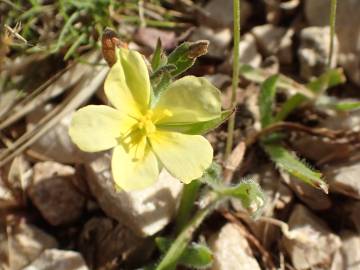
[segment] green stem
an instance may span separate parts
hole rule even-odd
[[[189,219],[200,187],[201,186],[201,182],[199,180],[195,180],[190,183],[185,185],[184,186],[182,193],[180,205],[175,221],[175,233],[177,234],[181,231],[182,231]]]
[[[234,42],[233,49],[233,67],[232,84],[231,107],[233,109],[236,105],[236,92],[238,87],[239,77],[239,53],[240,31],[240,0],[233,0],[233,18],[234,22],[233,27]],[[235,113],[233,113],[230,118],[228,124],[228,134],[226,144],[225,156],[225,160],[227,159],[231,152],[233,145],[233,136],[235,124]]]
[[[330,47],[329,52],[328,67],[330,70],[334,51],[334,42],[335,32],[336,16],[337,0],[331,0],[330,19]]]
[[[209,199],[210,201],[208,205],[202,209],[201,208],[178,236],[170,248],[166,253],[160,262],[154,270],[172,270],[176,268],[177,263],[187,246],[190,241],[191,241],[193,234],[203,221],[214,209],[218,202],[222,197],[215,193],[209,193]]]

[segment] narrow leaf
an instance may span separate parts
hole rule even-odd
[[[313,92],[305,86],[299,83],[284,75],[280,74],[279,77],[278,83],[278,87],[287,91],[291,93],[292,94],[299,93],[312,100],[315,96]],[[245,78],[248,80],[258,83],[263,83],[271,74],[268,72],[262,69],[258,68],[254,68],[249,65],[242,65],[240,68],[240,74]]]
[[[278,122],[283,120],[286,119],[287,116],[297,108],[304,102],[308,99],[303,95],[298,93],[288,99],[281,107],[280,111],[277,113],[274,119],[274,122]]]
[[[334,108],[337,110],[342,111],[349,111],[356,110],[360,109],[360,104],[359,100],[358,102],[353,101],[353,102],[348,101],[346,102],[339,102],[336,104],[334,104]]]
[[[263,147],[269,156],[272,161],[280,168],[288,172],[292,175],[310,185],[323,190],[326,193],[328,193],[328,187],[326,183],[322,180],[322,176],[321,172],[313,170],[297,158],[297,156],[291,153],[286,149],[282,146],[278,144],[263,144]]]
[[[164,66],[167,62],[167,58],[163,52],[162,46],[160,38],[159,38],[154,52],[152,58],[151,62],[152,70],[155,71],[159,69],[160,67]]]
[[[272,111],[274,98],[276,93],[276,89],[279,76],[277,75],[272,75],[262,83],[261,87],[261,91],[259,97],[260,119],[262,127],[263,128],[264,128],[271,124],[273,121]]]
[[[337,69],[331,69],[322,74],[321,76],[313,80],[307,84],[307,87],[317,94],[321,94],[322,93],[328,89],[337,85],[342,84],[346,82],[346,78],[344,74],[343,69],[339,68]]]

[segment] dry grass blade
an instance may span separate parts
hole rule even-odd
[[[225,183],[230,183],[232,179],[233,175],[235,171],[241,164],[243,160],[245,153],[246,149],[246,145],[244,141],[241,141],[234,149],[228,158],[225,164],[224,169],[224,179]]]
[[[9,111],[1,118],[4,119],[0,124],[0,130],[2,130],[10,125],[14,123],[27,114],[50,99],[61,94],[68,89],[74,86],[81,78],[85,73],[91,69],[91,66],[78,63],[78,64],[70,66],[61,71],[56,74],[28,96],[25,98]],[[90,59],[90,61],[95,60],[95,59]]]
[[[53,127],[66,115],[77,108],[92,96],[101,85],[107,73],[108,68],[102,66],[90,67],[90,71],[81,80],[63,102],[56,107],[45,117],[40,121],[37,127],[32,130],[27,132],[16,141],[8,148],[0,153],[0,167],[1,167],[23,151],[48,131]]]

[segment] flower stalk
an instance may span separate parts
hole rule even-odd
[[[240,4],[240,0],[233,0],[233,34],[234,38],[233,43],[234,41],[233,50],[233,66],[232,83],[231,106],[232,110],[236,105],[236,92],[238,87],[239,77],[239,53],[240,31],[240,13],[241,9]],[[235,112],[230,117],[228,124],[228,134],[226,143],[225,156],[225,160],[227,159],[231,152],[233,145],[233,136],[235,124]]]
[[[335,32],[336,18],[337,0],[331,0],[330,17],[330,44],[328,64],[328,70],[329,68],[330,70],[333,57],[334,51],[334,46]]]

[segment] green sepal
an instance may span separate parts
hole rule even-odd
[[[225,110],[227,111],[222,111],[220,117],[214,119],[209,121],[193,123],[186,124],[160,125],[156,126],[160,129],[178,132],[191,135],[201,135],[206,133],[212,130],[220,125],[230,117],[230,116],[233,112],[233,110]]]

